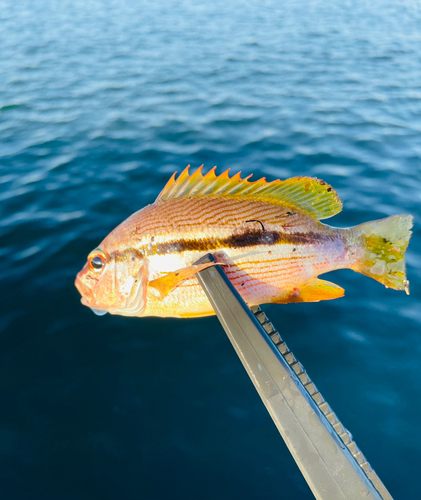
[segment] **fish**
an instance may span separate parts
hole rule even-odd
[[[342,209],[342,203],[334,189],[322,180],[310,177],[294,177],[289,179],[268,181],[264,177],[254,182],[238,173],[230,177],[228,170],[217,176],[214,168],[204,175],[201,166],[190,175],[188,166],[178,177],[175,172],[154,203],[136,212],[118,226],[88,255],[87,262],[77,275],[75,284],[82,297],[80,302],[100,315],[108,313],[126,316],[197,317],[215,314],[195,274],[213,265],[221,266],[234,286],[249,306],[271,303],[315,302],[343,297],[344,289],[336,284],[320,279],[319,275],[339,269],[347,268],[372,278],[389,288],[409,292],[404,255],[412,233],[413,217],[407,214],[397,215],[347,228],[337,228],[319,222],[338,214]],[[194,264],[202,257],[211,252],[216,260],[203,264]]]

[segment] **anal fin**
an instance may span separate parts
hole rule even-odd
[[[163,298],[169,294],[173,290],[183,281],[191,277],[198,272],[215,265],[217,265],[220,263],[214,262],[201,264],[188,266],[172,272],[168,273],[163,276],[159,278],[149,282],[149,286],[151,286],[159,291],[161,298]]]
[[[343,297],[345,292],[343,288],[333,283],[315,278],[306,283],[303,287],[295,289],[287,302],[317,302],[323,300],[329,300]]]

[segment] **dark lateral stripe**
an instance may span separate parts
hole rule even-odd
[[[323,242],[331,240],[331,236],[313,232],[305,233],[296,233],[290,234],[272,231],[250,231],[240,234],[235,234],[231,236],[219,239],[214,238],[191,240],[184,239],[174,240],[163,243],[154,244],[147,249],[147,254],[160,254],[175,253],[187,251],[209,251],[221,248],[239,248],[250,247],[259,245],[292,244],[300,245],[307,244],[312,244],[316,242]]]

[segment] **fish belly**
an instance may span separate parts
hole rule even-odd
[[[222,248],[213,253],[234,286],[249,306],[271,303],[284,303],[295,302],[301,288],[313,278],[323,273],[343,266],[343,251],[338,244],[297,245],[291,244],[272,245],[274,246],[262,245],[238,249],[232,248]],[[143,315],[150,315],[166,317],[188,317],[212,315],[214,312],[197,278],[194,276],[182,282],[163,299],[152,287],[148,287],[148,296],[147,305]],[[202,251],[191,251],[178,254],[150,257],[150,269],[155,275],[176,270],[192,264],[206,253]]]

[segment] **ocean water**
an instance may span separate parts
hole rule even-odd
[[[306,500],[313,497],[215,317],[183,320],[152,318],[97,317],[81,305],[72,281],[89,253],[116,225],[144,205],[153,202],[171,174],[190,164],[276,179],[299,175],[317,176],[332,184],[344,202],[344,211],[328,222],[334,226],[348,226],[398,213],[415,215],[414,233],[407,254],[411,296],[391,290],[351,270],[331,273],[328,279],[346,288],[345,298],[318,304],[265,305],[264,309],[395,498],[406,499],[421,496],[420,458],[421,274],[420,250],[421,152],[421,8],[418,2],[322,0],[242,2],[59,0],[0,0],[0,498],[5,499],[191,499],[271,498]]]

